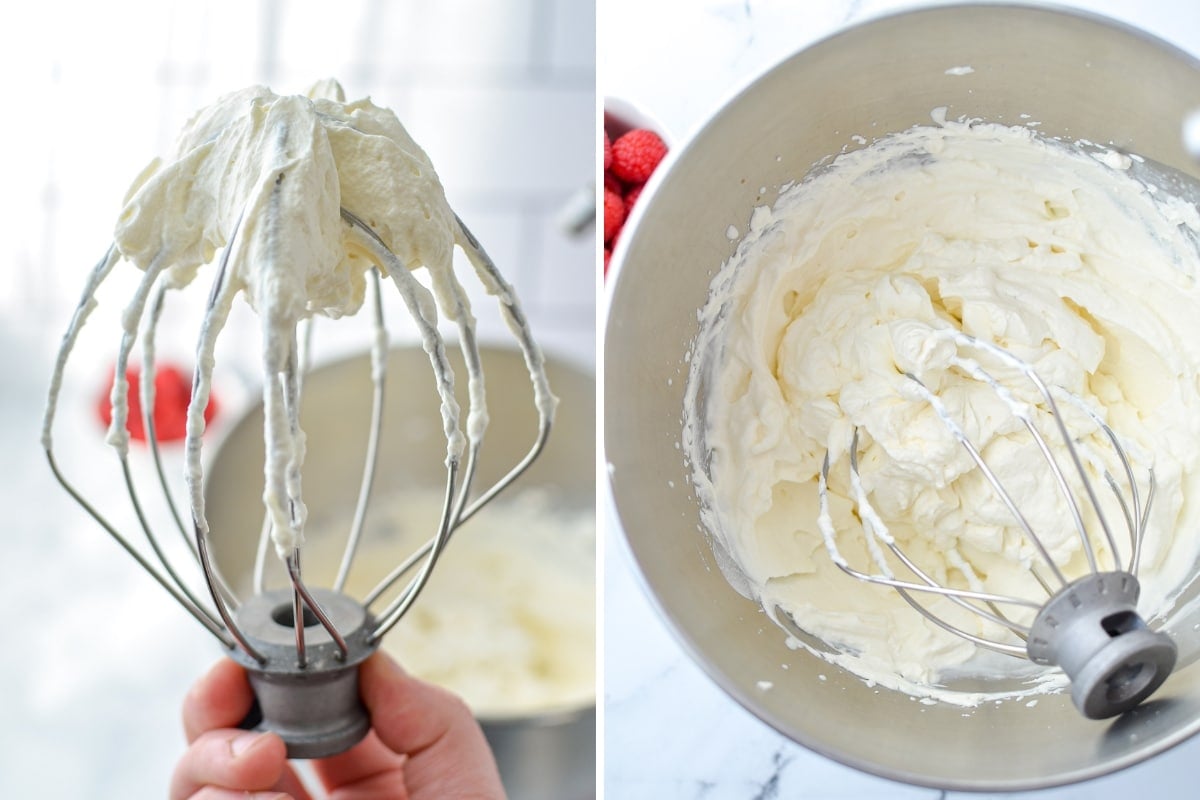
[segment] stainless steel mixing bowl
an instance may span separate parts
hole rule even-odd
[[[1032,708],[1021,702],[990,703],[969,712],[946,704],[925,706],[900,693],[866,686],[863,681],[807,654],[786,648],[783,633],[724,580],[703,532],[679,442],[688,351],[710,280],[736,246],[725,234],[731,223],[744,231],[753,207],[772,202],[781,183],[802,178],[813,164],[854,145],[852,135],[871,138],[929,122],[931,109],[946,105],[950,120],[963,115],[1018,125],[1028,113],[1045,135],[1112,143],[1195,177],[1198,172],[1180,143],[1180,125],[1188,111],[1200,107],[1200,63],[1160,41],[1097,17],[1045,8],[973,5],[918,10],[871,21],[809,47],[776,66],[718,110],[690,140],[676,144],[628,222],[614,258],[604,352],[605,448],[620,525],[650,593],[685,647],[721,688],[761,719],[795,741],[844,763],[885,777],[948,789],[1015,790],[1079,781],[1132,764],[1185,739],[1200,729],[1200,668],[1195,665],[1198,614],[1183,614],[1172,624],[1181,652],[1180,668],[1150,702],[1111,723],[1086,721],[1074,709],[1067,695],[1044,696]],[[770,693],[755,688],[760,680],[774,683]],[[947,69],[966,66],[970,74],[946,74]]]
[[[309,532],[334,529],[343,532],[353,512],[363,465],[371,403],[369,358],[365,354],[319,366],[305,377],[301,422],[307,437],[302,489],[309,509]],[[510,797],[528,800],[584,800],[595,790],[595,703],[526,716],[480,717]],[[415,487],[445,490],[445,442],[428,356],[417,347],[393,349],[389,355],[383,430],[373,501],[383,503],[389,491]],[[263,444],[261,408],[254,408],[227,431],[207,469],[206,500],[216,564],[233,586],[248,586],[262,519]],[[551,505],[571,512],[591,512],[595,502],[595,378],[557,359],[546,359],[550,386],[560,401],[551,435],[541,456],[509,491],[542,486],[552,498]],[[491,485],[525,454],[536,437],[537,418],[525,363],[517,350],[501,347],[481,347],[491,421],[481,450],[475,486],[482,489]],[[304,561],[305,576],[316,586],[330,586],[338,565],[316,563],[311,558]],[[466,376],[461,358],[453,348],[448,354],[457,376]],[[465,378],[456,382],[459,402],[466,408]],[[486,507],[468,524],[487,525]],[[343,521],[341,525],[323,524],[330,519]]]

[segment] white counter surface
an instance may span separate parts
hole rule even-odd
[[[905,800],[984,797],[908,786],[867,775],[823,758],[781,736],[730,699],[689,658],[646,597],[608,505],[605,545],[605,797],[614,799],[767,800],[771,798],[804,798],[808,800]],[[783,0],[608,0],[600,5],[598,69],[601,95],[625,100],[657,120],[673,138],[685,137],[739,88],[795,50],[847,26],[887,12],[930,4],[884,0],[818,0],[812,3]],[[1196,759],[1200,759],[1199,737],[1136,767],[1085,784],[1018,795],[1033,800],[1116,800],[1130,797],[1179,798],[1195,796]],[[1138,26],[1192,53],[1200,55],[1200,5],[1189,0],[1136,2],[1117,0],[1080,0],[1062,5],[1087,9]]]

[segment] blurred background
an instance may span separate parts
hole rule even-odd
[[[366,96],[394,110],[437,167],[449,200],[518,292],[542,349],[591,370],[595,359],[596,248],[593,227],[569,233],[563,222],[582,195],[591,197],[595,166],[595,4],[588,0],[412,1],[348,0],[335,4],[281,0],[205,2],[121,0],[109,3],[53,2],[8,5],[0,14],[0,65],[9,82],[2,142],[9,190],[0,194],[0,364],[0,441],[8,458],[0,494],[11,520],[1,535],[0,603],[9,611],[0,669],[0,797],[100,798],[164,796],[170,772],[183,747],[178,708],[186,689],[219,655],[218,645],[55,485],[38,442],[46,388],[56,350],[89,270],[105,251],[127,186],[153,157],[168,154],[176,134],[194,111],[228,92],[261,82],[279,93],[303,93],[317,79],[336,77],[351,100]],[[116,280],[77,351],[63,391],[54,445],[67,472],[87,477],[102,498],[121,492],[117,459],[103,449],[95,409],[118,345],[114,320],[136,274]],[[251,401],[257,369],[253,352],[235,346],[245,319],[233,319],[218,358],[217,396],[223,402],[213,436]],[[173,327],[161,343],[162,358],[190,365],[196,309],[169,306]],[[493,301],[466,275],[483,341],[507,339]],[[320,337],[319,359],[367,345],[351,326]],[[412,340],[406,313],[391,314],[393,340]]]

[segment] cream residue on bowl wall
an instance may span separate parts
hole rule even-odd
[[[827,448],[832,460],[833,517],[845,552],[861,552],[861,531],[847,485],[847,450],[853,428],[865,431],[864,460],[876,465],[863,482],[897,534],[938,575],[961,582],[970,568],[993,590],[1030,597],[1029,548],[927,404],[906,397],[900,386],[912,326],[953,327],[1007,348],[1034,365],[1044,379],[1084,398],[1122,436],[1140,476],[1152,465],[1158,482],[1156,505],[1143,546],[1141,611],[1148,619],[1163,616],[1193,572],[1200,549],[1194,493],[1200,462],[1200,297],[1196,207],[1131,175],[1136,158],[1112,149],[1048,141],[1029,125],[1009,127],[972,120],[947,121],[945,109],[936,109],[933,125],[912,128],[843,154],[750,215],[749,229],[713,281],[692,355],[685,405],[684,447],[717,561],[735,589],[756,601],[791,634],[787,640],[880,685],[963,705],[1061,688],[1062,673],[982,650],[925,620],[890,589],[859,583],[839,570],[826,554],[817,522],[816,478]],[[1041,527],[1049,526],[1056,560],[1079,569],[1079,546],[1055,527],[1065,514],[1062,499],[1034,480],[1028,448],[1009,446],[1012,419],[989,392],[973,392],[946,373],[941,390],[966,415],[969,431]],[[936,612],[966,626],[974,623],[935,601]]]

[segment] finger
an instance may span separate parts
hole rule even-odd
[[[403,784],[403,767],[406,757],[393,751],[382,743],[375,732],[371,731],[365,739],[346,752],[313,762],[313,769],[326,789],[353,786],[359,790],[368,779],[387,780],[386,776],[393,776],[392,780],[398,785]]]
[[[206,787],[238,790],[242,792],[277,790],[287,768],[286,748],[282,740],[276,735],[225,729],[202,733],[187,750],[177,764],[172,778],[170,796],[174,800],[181,800],[192,797]]]
[[[240,790],[225,789],[213,787],[204,787],[187,800],[296,800],[291,795],[271,790],[263,792],[248,792]]]
[[[201,735],[209,731],[229,729],[237,725],[245,718],[254,702],[254,696],[243,668],[231,659],[221,659],[190,690],[183,703],[183,717],[186,736],[189,743],[193,742]],[[289,793],[298,800],[307,800],[309,795],[298,777],[289,766],[274,788]]]
[[[208,731],[236,727],[245,717],[253,704],[254,696],[243,668],[230,659],[222,659],[213,666],[208,673],[197,681],[189,691],[183,702],[183,722],[188,744],[192,743],[202,734]]]
[[[404,767],[405,782],[413,799],[467,796],[500,798],[504,796],[495,760],[480,727],[464,702],[448,691],[409,676],[386,654],[378,652],[360,667],[360,692],[372,715],[372,725],[381,742],[395,752],[409,755]]]

